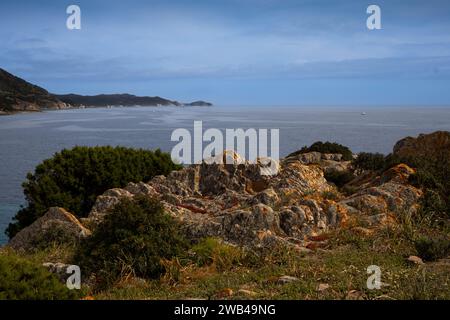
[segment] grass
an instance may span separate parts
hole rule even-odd
[[[148,280],[130,277],[123,278],[107,289],[99,292],[92,291],[88,286],[83,289],[86,295],[98,299],[354,299],[450,299],[450,259],[427,262],[423,265],[417,265],[407,261],[407,256],[419,254],[414,239],[425,233],[429,236],[432,230],[425,223],[400,215],[401,224],[384,227],[370,232],[360,232],[371,230],[353,225],[345,229],[336,230],[320,238],[321,244],[318,249],[308,253],[282,247],[252,251],[233,246],[216,239],[206,239],[194,246],[183,257],[162,261],[166,272],[160,279]],[[70,262],[74,249],[55,245],[41,251],[24,256],[36,262]],[[378,265],[381,270],[381,289],[368,290],[366,283],[368,276],[367,267],[371,265]],[[284,275],[295,277],[299,280],[284,284],[279,284],[278,278]],[[318,290],[320,285],[324,290]]]
[[[330,235],[330,241],[325,249],[321,249],[306,255],[281,249],[259,256],[259,263],[255,263],[255,254],[243,253],[240,260],[227,268],[219,271],[213,262],[200,266],[194,263],[180,266],[178,277],[176,281],[171,277],[141,282],[137,285],[133,284],[135,280],[117,285],[96,295],[96,299],[349,299],[355,296],[365,299],[450,299],[450,264],[442,263],[435,263],[423,265],[413,265],[405,259],[416,252],[413,245],[402,237],[402,231],[385,229],[373,236],[362,236],[349,230],[337,231]],[[381,276],[382,286],[379,290],[369,290],[366,285],[368,276],[366,268],[370,265],[378,265],[382,272]],[[278,284],[277,280],[282,274],[298,278],[298,280],[284,285]],[[320,284],[328,284],[328,289],[318,290]]]

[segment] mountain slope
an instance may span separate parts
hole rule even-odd
[[[178,106],[181,105],[179,102],[166,99],[159,97],[151,97],[145,96],[141,97],[128,94],[104,94],[92,96],[87,96],[72,94],[65,95],[56,95],[57,98],[66,103],[72,105],[76,107],[83,106],[97,107],[114,106],[143,106],[174,105]]]
[[[153,97],[145,96],[137,96],[129,94],[103,94],[91,96],[87,96],[74,94],[68,94],[60,95],[52,94],[40,87],[32,84],[20,78],[15,76],[0,68],[0,114],[22,111],[38,111],[50,109],[60,109],[85,106],[90,107],[125,106],[167,106],[171,105],[178,106],[210,106],[213,104],[202,101],[197,101],[185,104],[172,100],[165,99],[157,96]]]
[[[25,111],[38,111],[44,109],[60,109],[68,107],[66,104],[44,89],[38,86],[32,84],[20,78],[15,76],[0,68],[0,111],[6,112]]]

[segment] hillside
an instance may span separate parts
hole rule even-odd
[[[167,99],[156,96],[152,97],[148,96],[137,96],[129,94],[103,94],[88,96],[89,95],[67,94],[59,95],[50,93],[46,90],[38,86],[32,84],[0,68],[0,114],[5,114],[24,111],[38,111],[52,109],[58,109],[86,107],[131,106],[212,106],[212,104],[201,100],[190,103],[181,103],[177,101]]]
[[[74,94],[68,94],[66,95],[56,95],[56,97],[62,101],[75,107],[85,106],[94,107],[119,106],[165,106],[172,105],[179,106],[181,105],[178,101],[173,101],[159,97],[138,96],[127,94],[104,94],[91,96],[87,96]]]
[[[68,106],[46,90],[38,86],[32,84],[20,78],[15,76],[0,68],[0,112],[7,113],[21,111],[38,111],[44,109],[60,109],[67,108]]]

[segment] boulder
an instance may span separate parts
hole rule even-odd
[[[310,152],[306,153],[302,153],[297,156],[301,163],[306,164],[316,164],[320,162],[322,158],[322,154],[319,152]]]
[[[69,239],[78,240],[86,237],[91,234],[90,230],[84,227],[74,215],[62,208],[56,207],[51,207],[45,215],[39,218],[29,226],[23,229],[12,238],[8,244],[8,246],[16,250],[27,251],[33,249],[37,242],[48,233],[57,230],[64,239]]]

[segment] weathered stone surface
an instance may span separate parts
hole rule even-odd
[[[129,184],[125,189],[112,189],[99,196],[86,222],[90,224],[97,222],[123,197],[131,198],[138,194],[146,194],[161,200],[167,212],[180,221],[187,236],[196,239],[207,236],[220,237],[232,243],[249,246],[284,242],[295,242],[302,239],[305,235],[319,233],[327,229],[330,223],[337,225],[339,218],[328,214],[327,208],[313,199],[307,199],[311,195],[333,190],[333,186],[329,185],[323,176],[323,170],[319,167],[306,165],[297,160],[281,164],[277,176],[266,176],[262,174],[260,162],[255,164],[239,161],[235,164],[211,163],[195,165],[170,173],[167,177],[159,176],[147,183]],[[227,154],[218,160],[226,158],[241,159],[236,155]]]
[[[261,163],[252,164],[242,160],[238,155],[229,152],[216,157],[215,161],[190,166],[178,171],[170,173],[167,177],[159,176],[146,183],[130,184],[125,189],[112,189],[99,196],[87,220],[90,223],[99,221],[123,197],[131,198],[138,194],[145,194],[159,199],[168,213],[181,222],[183,229],[188,237],[197,239],[208,236],[219,237],[233,244],[248,246],[268,246],[282,243],[296,247],[308,245],[305,239],[311,236],[315,236],[346,223],[350,216],[355,215],[365,217],[368,227],[391,222],[395,212],[402,210],[415,210],[421,191],[408,184],[407,178],[414,170],[404,165],[400,165],[388,171],[380,177],[372,177],[358,186],[358,191],[349,197],[339,196],[337,201],[324,198],[324,193],[338,191],[324,179],[324,171],[341,166],[339,170],[348,170],[350,162],[341,161],[342,156],[316,153],[311,153],[294,156],[282,160],[277,174],[271,177],[261,174]],[[224,163],[227,159],[235,161],[235,165]]]
[[[108,210],[112,208],[118,203],[119,203],[122,198],[131,198],[135,195],[126,190],[118,188],[114,188],[106,191],[105,193],[97,198],[95,203],[90,213],[89,218],[94,221],[101,221],[103,216]]]
[[[322,159],[324,160],[341,161],[342,161],[343,156],[341,155],[343,154],[327,154],[323,153],[322,155]]]
[[[447,153],[450,148],[450,132],[446,131],[438,131],[428,134],[420,134],[417,138],[409,137],[402,139],[396,143],[393,149],[394,154],[401,157],[407,157],[411,156],[424,158],[428,159],[432,158],[433,159],[443,151]]]
[[[75,239],[83,238],[88,236],[92,233],[80,223],[76,217],[62,208],[51,207],[45,215],[36,220],[33,224],[25,228],[15,235],[10,241],[8,245],[9,246],[16,250],[27,250],[32,249],[38,239],[47,233],[46,232],[58,229],[58,231],[63,232],[65,236]]]
[[[372,223],[380,223],[386,219],[380,219],[381,215],[391,214],[395,215],[401,212],[414,212],[418,207],[418,201],[423,192],[408,183],[408,178],[410,174],[414,173],[413,169],[404,164],[400,164],[383,173],[381,177],[377,177],[360,186],[360,190],[354,194],[339,203],[346,205],[355,209],[366,215],[375,215],[368,221]]]
[[[326,160],[322,160],[320,164],[324,171],[327,172],[337,171],[338,172],[343,172],[349,170],[351,166],[351,161],[344,161]]]

